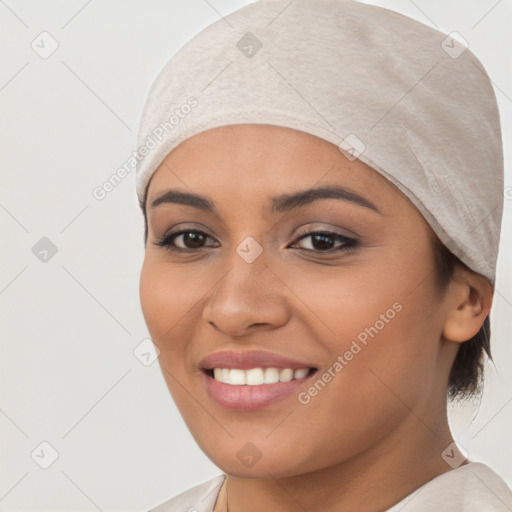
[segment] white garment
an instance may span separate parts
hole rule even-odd
[[[445,473],[427,482],[405,498],[385,512],[512,512],[512,493],[505,482],[487,465],[476,462],[471,462],[458,468]],[[188,490],[152,509],[147,512],[212,512],[221,487],[227,475],[223,474]]]

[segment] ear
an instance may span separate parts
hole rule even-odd
[[[448,308],[443,331],[443,337],[448,340],[459,343],[467,341],[476,335],[480,329],[491,308],[493,295],[493,287],[487,278],[461,266],[457,266],[452,280],[449,285],[445,298],[448,304]]]

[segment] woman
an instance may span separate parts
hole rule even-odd
[[[479,392],[484,352],[490,354],[488,317],[492,302],[503,201],[503,160],[499,116],[490,80],[473,54],[461,42],[387,9],[341,0],[267,0],[246,6],[203,30],[166,64],[150,90],[140,124],[136,191],[146,222],[146,249],[140,284],[141,305],[169,390],[198,445],[224,473],[156,507],[155,511],[363,510],[368,511],[511,510],[512,495],[503,480],[487,465],[470,461],[454,441],[447,422],[446,400]]]

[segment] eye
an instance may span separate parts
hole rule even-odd
[[[358,244],[357,240],[335,232],[327,231],[309,231],[305,232],[299,233],[299,237],[294,244],[295,246],[300,241],[309,239],[305,247],[298,247],[307,251],[320,252],[338,252],[345,251],[356,248]]]
[[[338,233],[324,230],[325,231],[308,231],[299,233],[299,238],[289,247],[293,247],[303,240],[309,242],[298,248],[307,251],[322,253],[327,253],[346,251],[356,248],[358,244],[357,240]],[[216,247],[216,245],[206,245],[206,241],[213,238],[203,231],[190,229],[184,229],[178,231],[169,233],[160,238],[155,245],[177,252],[196,252],[204,248],[211,247]]]
[[[154,244],[172,251],[183,252],[194,251],[208,246],[203,245],[207,239],[214,239],[207,234],[199,230],[185,229],[172,233],[172,232],[165,235]]]

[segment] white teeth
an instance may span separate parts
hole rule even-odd
[[[259,367],[246,370],[238,369],[217,368],[213,369],[213,376],[217,381],[232,385],[253,385],[271,384],[279,382],[288,382],[294,379],[303,379],[309,372],[309,368],[305,368],[294,370],[289,368],[279,369],[274,367],[264,368]]]
[[[300,379],[306,376],[307,375],[309,370],[307,369],[299,369],[294,371],[294,378],[296,379]]]
[[[263,369],[261,368],[252,368],[254,369],[246,370],[246,384],[249,385],[260,385],[264,383],[264,376]]]
[[[238,369],[231,369],[230,372],[229,377],[231,384],[236,385],[244,385],[246,382],[246,373],[244,370]]]
[[[264,383],[266,384],[270,384],[275,383],[279,381],[279,370],[276,368],[266,368],[264,372]]]
[[[293,379],[294,373],[292,369],[286,368],[287,369],[283,369],[280,371],[279,378],[280,382],[287,382]]]

